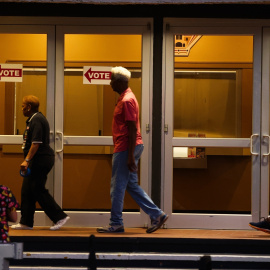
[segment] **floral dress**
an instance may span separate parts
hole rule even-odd
[[[1,185],[0,186],[0,243],[5,243],[10,242],[10,240],[8,234],[9,229],[8,224],[8,220],[7,216],[9,212],[15,211],[18,207],[18,203],[16,199],[9,188],[5,186]]]

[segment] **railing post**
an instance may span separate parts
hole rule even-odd
[[[211,256],[206,256],[206,255],[202,257],[201,258],[199,264],[199,270],[212,270],[212,265]]]
[[[94,243],[95,237],[94,235],[91,235],[89,239],[89,270],[96,270],[96,262],[95,247]]]
[[[22,259],[23,257],[23,244],[21,243],[9,243],[5,244],[0,244],[0,270],[8,270],[9,268],[9,259]]]

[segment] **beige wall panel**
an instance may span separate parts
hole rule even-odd
[[[110,197],[111,162],[111,155],[65,155],[64,162],[64,173],[63,204],[63,208],[68,209],[110,209],[111,206]],[[134,201],[127,194],[124,207],[126,209],[138,209],[138,207]]]
[[[0,184],[8,186],[11,189],[15,196],[18,201],[20,202],[21,198],[21,187],[23,178],[19,175],[20,165],[23,160],[23,154],[4,154],[2,153],[2,149],[0,147],[0,157],[1,163],[0,161],[1,182]]]
[[[251,212],[251,164],[250,157],[234,156],[207,156],[207,169],[174,169],[173,198],[173,207],[174,211],[205,211],[209,212],[213,211],[224,212],[242,211],[247,212]]]

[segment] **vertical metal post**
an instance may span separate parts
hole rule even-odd
[[[23,244],[21,243],[12,243],[8,244],[0,244],[0,270],[8,270],[9,268],[9,259],[22,259],[23,257]]]
[[[96,262],[95,247],[95,236],[93,235],[91,235],[89,239],[89,265],[88,269],[91,270],[96,270],[97,268]]]

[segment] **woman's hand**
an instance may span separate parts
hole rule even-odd
[[[8,221],[15,222],[17,221],[17,214],[16,210],[12,211],[8,211],[7,213],[7,217]]]
[[[38,150],[40,145],[39,143],[32,143],[29,151],[26,157],[25,156],[25,160],[21,163],[20,168],[21,166],[21,171],[26,171],[28,167],[29,163],[29,162],[34,156]],[[26,161],[27,160],[29,161]]]
[[[21,163],[20,168],[21,166],[21,171],[26,171],[28,167],[29,163],[25,160]]]

